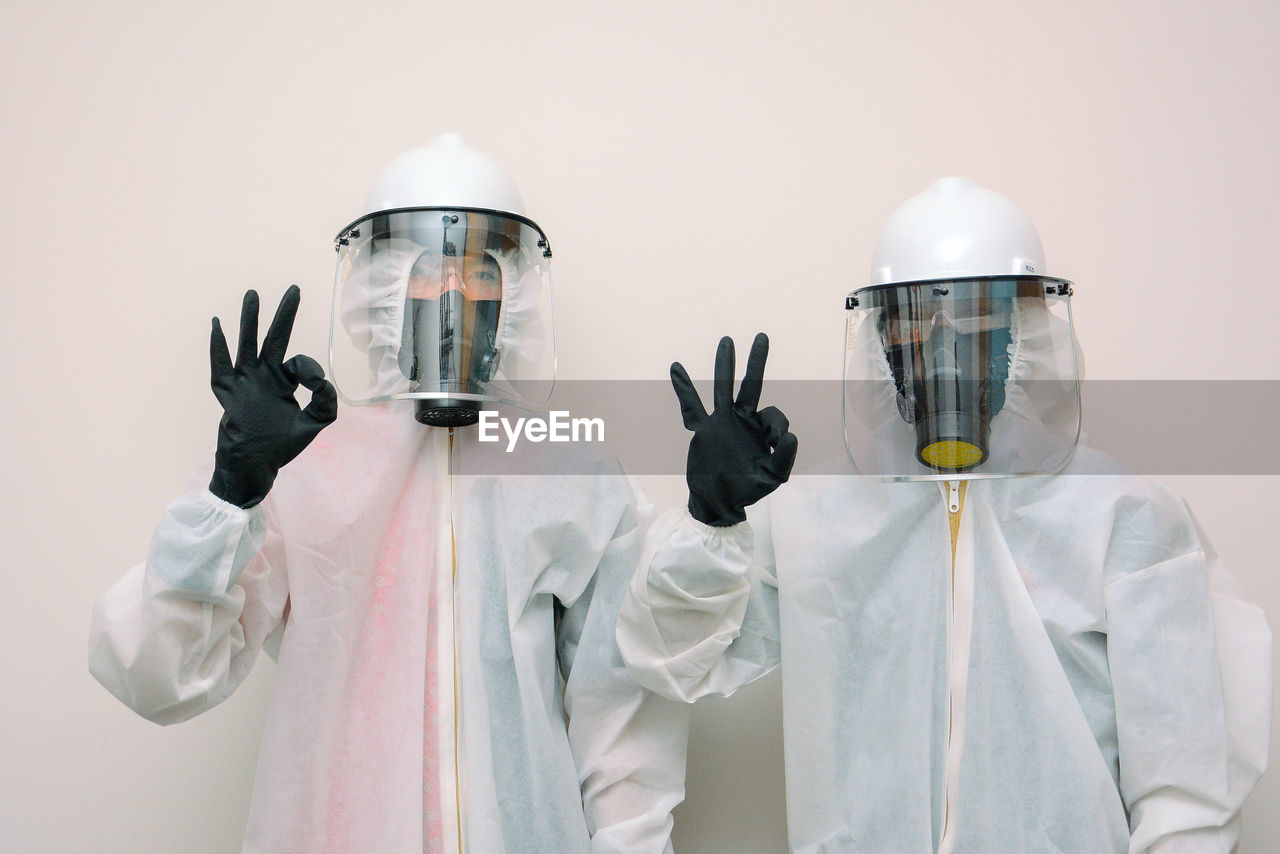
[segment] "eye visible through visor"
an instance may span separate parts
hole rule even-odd
[[[890,347],[919,342],[928,338],[939,327],[949,327],[958,335],[971,335],[1009,327],[1012,321],[1012,307],[1014,298],[1028,298],[1043,300],[1044,291],[1037,282],[1004,281],[997,283],[973,283],[957,282],[933,285],[878,289],[867,295],[868,302],[881,308],[879,323],[885,345]]]
[[[413,299],[437,299],[446,292],[457,290],[468,299],[476,301],[487,300],[500,300],[502,296],[502,274],[498,262],[491,254],[481,251],[468,251],[460,258],[443,256],[437,251],[428,250],[420,254],[411,270],[408,283],[408,298]]]

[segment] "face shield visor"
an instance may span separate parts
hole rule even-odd
[[[865,287],[848,296],[843,412],[846,447],[858,472],[894,480],[946,480],[1053,473],[1068,462],[1079,436],[1080,398],[1070,307],[1071,283],[1046,277],[982,277]]]
[[[503,403],[537,409],[547,402],[554,379],[555,361],[549,264],[551,255],[546,238],[533,222],[514,215],[475,209],[418,208],[371,214],[343,229],[334,242],[338,252],[330,342],[330,370],[340,397],[349,404],[369,404],[400,399],[415,399],[418,420],[438,427],[476,423],[479,411]]]

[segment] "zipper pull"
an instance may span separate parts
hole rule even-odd
[[[949,512],[953,514],[959,512],[960,507],[959,488],[959,481],[954,480],[949,482],[948,499],[948,506]]]

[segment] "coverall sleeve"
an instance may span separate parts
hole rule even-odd
[[[653,694],[629,679],[614,640],[614,628],[626,585],[638,563],[652,507],[629,504],[585,591],[562,613],[557,631],[558,657],[565,682],[564,699],[570,745],[577,765],[593,854],[671,854],[672,810],[683,800],[687,741],[691,709]]]
[[[89,670],[104,687],[141,716],[162,725],[188,720],[225,699],[244,680],[265,640],[280,626],[288,597],[286,578],[280,562],[280,537],[268,525],[268,512],[262,504],[245,511],[202,490],[180,498],[168,507],[155,533],[145,563],[137,565],[99,598],[94,609],[89,644]]]
[[[1240,839],[1240,808],[1265,769],[1269,747],[1271,680],[1271,634],[1263,611],[1247,601],[1184,506],[1178,505],[1175,518],[1148,527],[1142,538],[1130,533],[1113,534],[1113,553],[1149,552],[1152,544],[1187,540],[1191,547],[1115,579],[1106,587],[1109,662],[1114,689],[1121,791],[1130,813],[1131,854],[1229,854]]]
[[[748,520],[733,526],[713,527],[694,520],[686,509],[669,512],[654,525],[639,569],[629,585],[617,625],[617,641],[629,673],[638,683],[670,699],[690,703],[705,695],[728,696],[740,687],[768,673],[781,663],[777,586],[767,500],[748,508]]]

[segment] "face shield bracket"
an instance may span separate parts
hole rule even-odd
[[[549,243],[542,230],[534,221],[524,216],[507,211],[462,205],[455,206],[401,207],[367,213],[349,223],[340,230],[334,239],[335,252],[352,240],[360,237],[360,226],[375,217],[386,217],[398,214],[420,212],[440,211],[450,213],[481,214],[522,223],[538,234],[537,247],[542,250],[543,257],[552,258]],[[459,221],[455,215],[452,222]]]
[[[358,227],[346,230],[338,235],[334,240],[334,248],[335,252],[340,251],[340,247],[348,245],[352,239],[360,238],[360,230]]]
[[[1068,281],[1039,276],[1026,276],[1012,275],[1008,276],[988,275],[986,276],[958,277],[955,279],[939,281],[958,282],[974,282],[1000,280],[1023,280],[1040,279],[1045,280],[1044,288],[1046,296],[1061,296],[1070,297],[1074,295],[1073,284]],[[858,292],[873,292],[906,285],[927,284],[926,280],[919,282],[911,282],[893,283],[859,288]],[[845,296],[845,311],[851,311],[860,308],[862,303],[856,292]],[[939,292],[935,287],[935,295],[946,295],[948,291],[945,288]]]

